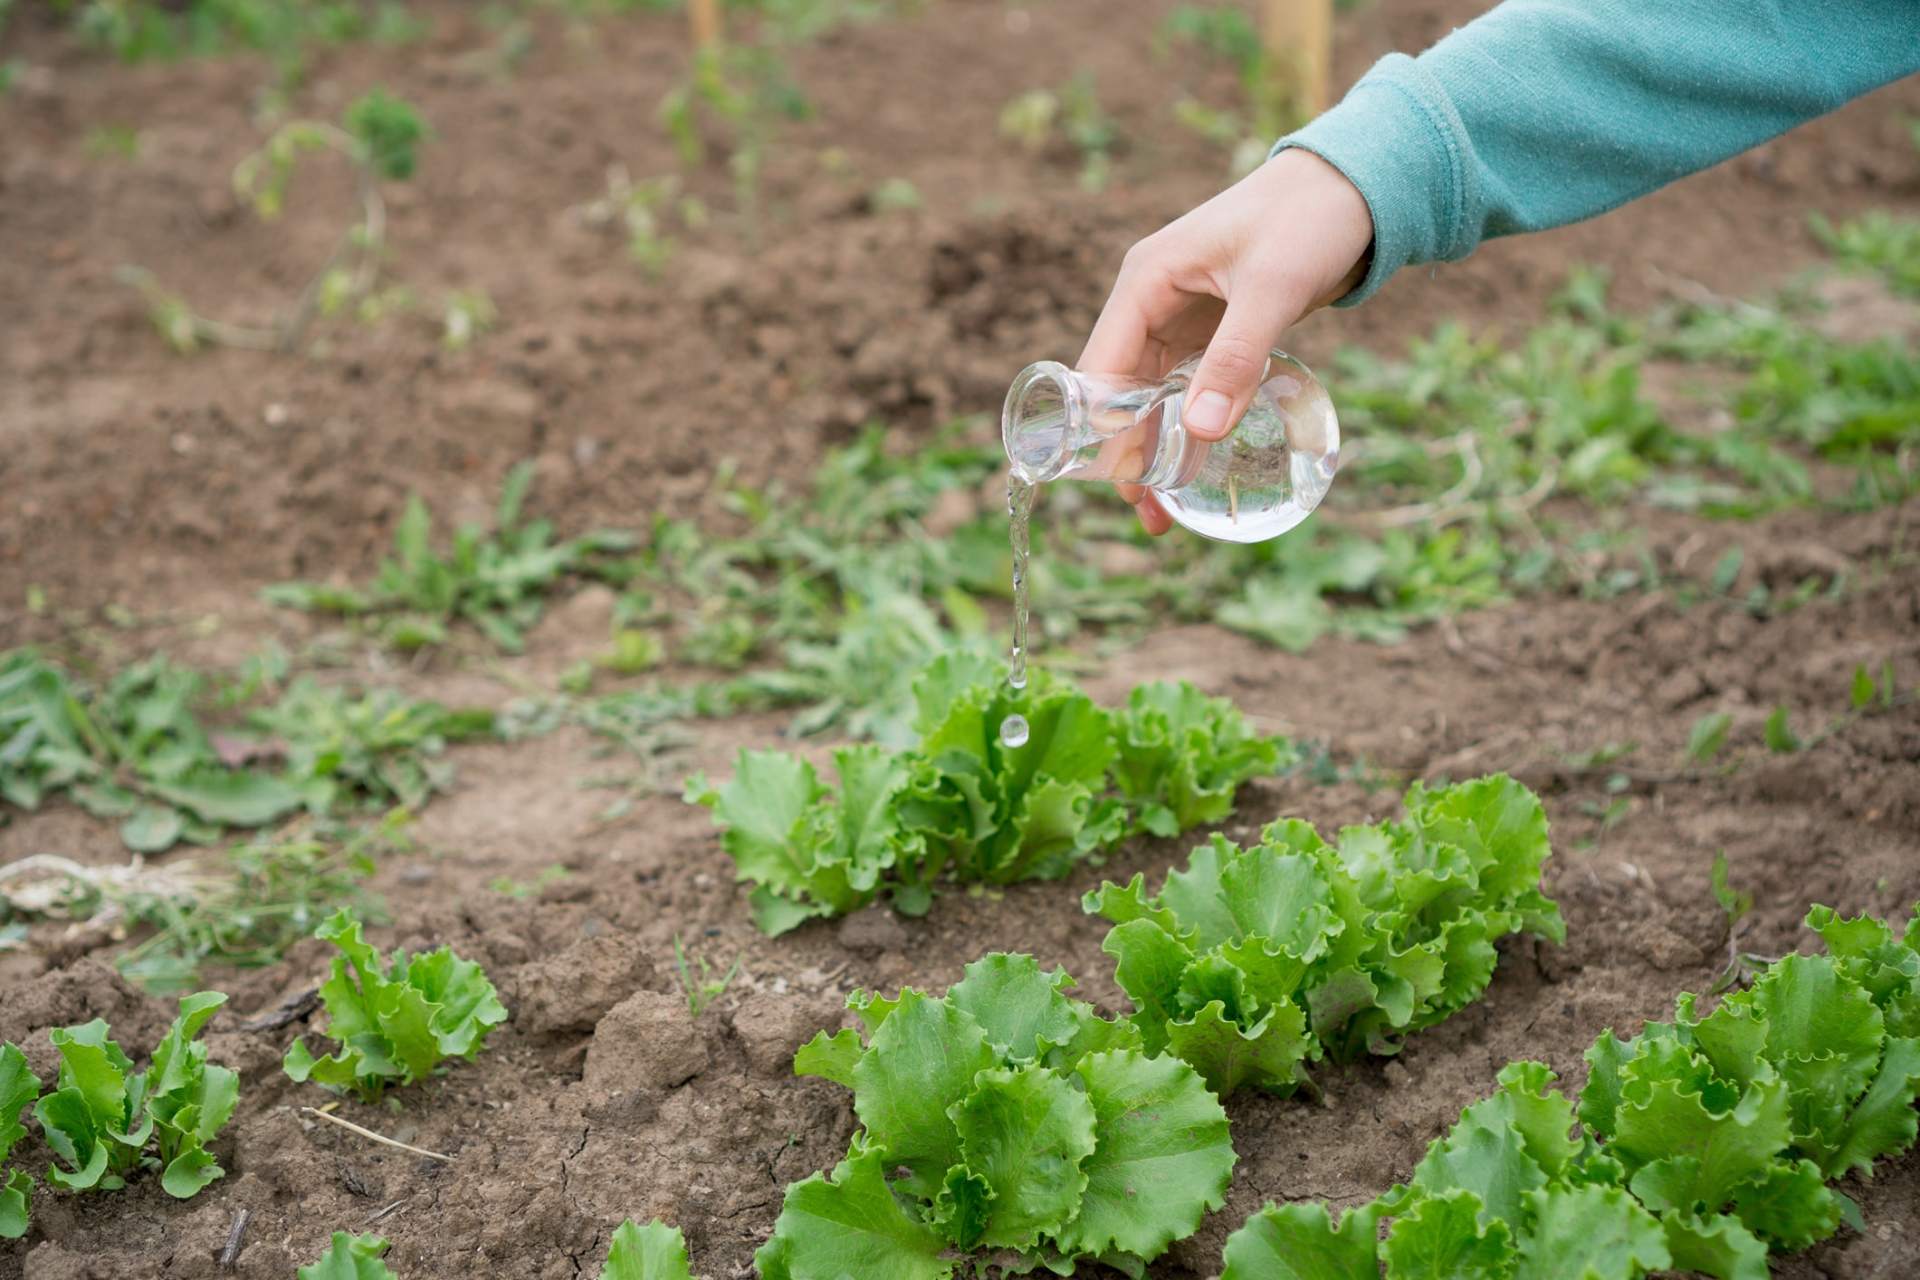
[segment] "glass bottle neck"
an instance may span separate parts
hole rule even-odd
[[[1014,380],[1003,408],[1003,442],[1016,477],[1032,484],[1067,478],[1136,484],[1151,488],[1175,488],[1189,480],[1204,461],[1209,445],[1191,439],[1179,425],[1180,405],[1194,362],[1185,362],[1162,381],[1075,371],[1055,361],[1032,364]]]

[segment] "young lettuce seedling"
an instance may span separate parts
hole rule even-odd
[[[298,1269],[297,1280],[397,1280],[395,1274],[380,1260],[390,1245],[384,1237],[351,1234],[335,1231],[329,1249],[318,1261]]]
[[[739,877],[757,884],[751,900],[755,921],[768,934],[783,933],[814,917],[846,914],[888,892],[897,911],[924,915],[939,879],[997,884],[1061,877],[1091,855],[1140,830],[1163,835],[1225,817],[1242,782],[1274,771],[1293,754],[1283,740],[1255,735],[1232,704],[1179,683],[1139,685],[1124,708],[1108,711],[1068,683],[1038,672],[1030,689],[1011,691],[997,660],[946,653],[927,666],[915,683],[917,748],[853,745],[833,755],[839,786],[825,784],[808,761],[785,753],[742,751],[732,779],[715,788],[701,775],[688,780],[686,799],[711,808]],[[1016,709],[1030,723],[1030,741],[1016,750],[1001,746],[997,727]]]
[[[447,1059],[472,1060],[482,1048],[488,1032],[508,1018],[495,989],[478,964],[461,959],[448,947],[411,957],[401,950],[383,968],[377,950],[363,940],[361,922],[345,909],[328,918],[315,935],[337,946],[330,979],[319,990],[329,1021],[324,1033],[340,1047],[330,1056],[314,1058],[303,1040],[295,1039],[282,1062],[287,1075],[297,1082],[313,1081],[337,1092],[353,1092],[364,1101],[376,1101],[390,1084],[404,1086],[434,1074]]]
[[[223,993],[201,992],[182,998],[178,1017],[154,1053],[147,1072],[133,1072],[131,1060],[111,1037],[104,1019],[51,1031],[50,1038],[62,1057],[57,1090],[40,1099],[34,1112],[58,1161],[48,1171],[52,1183],[73,1190],[121,1188],[129,1174],[143,1166],[161,1169],[162,1187],[175,1198],[188,1199],[225,1173],[207,1147],[232,1114],[238,1098],[238,1076],[232,1070],[206,1062],[206,1047],[194,1038],[228,998]],[[158,1158],[146,1154],[149,1144],[157,1142]]]
[[[15,1044],[0,1045],[0,1239],[17,1239],[24,1235],[28,1227],[33,1180],[24,1169],[6,1170],[6,1160],[12,1148],[28,1131],[18,1122],[24,1110],[39,1094],[42,1082],[29,1068],[24,1054]]]

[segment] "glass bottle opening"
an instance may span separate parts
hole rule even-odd
[[[1070,462],[1086,419],[1084,392],[1071,370],[1059,362],[1043,361],[1025,368],[1009,389],[1002,415],[1003,444],[1016,478],[1033,485],[1056,478]]]

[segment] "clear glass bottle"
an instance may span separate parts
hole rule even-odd
[[[1076,371],[1051,360],[1030,365],[1013,382],[1003,407],[1002,438],[1016,478],[1031,485],[1066,478],[1140,484],[1154,491],[1168,514],[1182,526],[1212,539],[1245,543],[1265,541],[1293,529],[1313,511],[1327,492],[1338,466],[1339,434],[1336,414],[1324,387],[1305,365],[1275,350],[1249,409],[1232,432],[1217,442],[1193,439],[1180,425],[1181,404],[1200,355],[1190,356],[1159,381]]]

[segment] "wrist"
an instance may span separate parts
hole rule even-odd
[[[1338,168],[1311,151],[1295,147],[1280,152],[1264,165],[1290,227],[1311,230],[1305,249],[1312,267],[1313,307],[1326,306],[1353,291],[1365,280],[1371,265],[1375,240],[1372,214],[1363,194]]]

